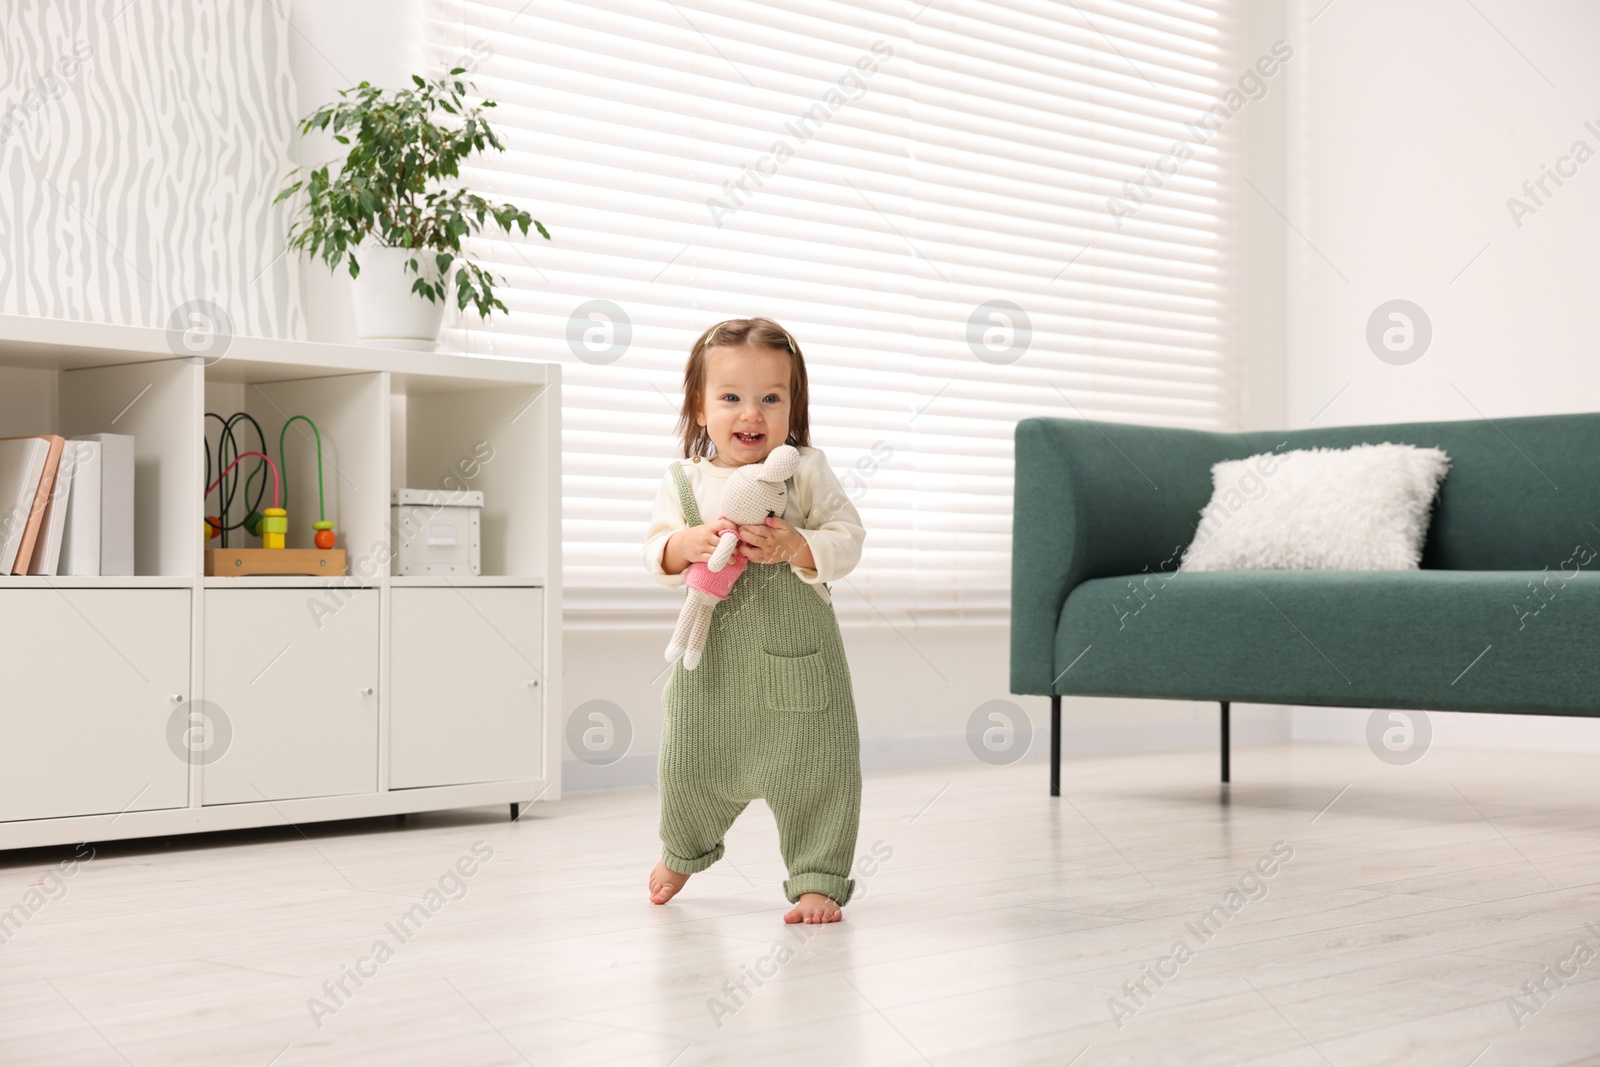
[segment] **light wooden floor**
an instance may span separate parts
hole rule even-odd
[[[1434,751],[1410,768],[1383,765],[1363,747],[1302,744],[1238,749],[1231,795],[1215,784],[1214,753],[1148,754],[1067,762],[1065,797],[1048,799],[1044,765],[960,766],[868,775],[860,855],[889,852],[836,926],[784,928],[780,865],[770,813],[757,801],[730,834],[728,856],[665,908],[646,902],[644,879],[658,852],[653,789],[583,794],[535,808],[514,825],[497,809],[292,828],[102,845],[0,950],[0,1065],[346,1065],[1053,1064],[1447,1065],[1600,1064],[1600,756]],[[22,900],[72,849],[0,854],[0,910]],[[402,941],[389,928],[478,843],[493,852]],[[1189,928],[1280,841],[1294,856],[1217,918],[1209,942]],[[1508,1000],[1571,956],[1579,941],[1594,956],[1519,1025]],[[382,940],[394,950],[338,1002],[322,991]],[[1137,1006],[1122,990],[1148,967],[1170,975]],[[1160,963],[1182,939],[1193,957]],[[1136,1010],[1113,1022],[1110,997]],[[309,998],[334,1009],[314,1023]]]

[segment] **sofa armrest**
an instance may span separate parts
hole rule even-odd
[[[1016,428],[1011,588],[1011,692],[1048,695],[1056,691],[1055,638],[1062,607],[1073,588],[1090,579],[1175,568],[1212,493],[1211,465],[1239,455],[1242,445],[1235,434],[1060,418],[1021,419]]]

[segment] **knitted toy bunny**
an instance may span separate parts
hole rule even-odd
[[[714,608],[728,596],[749,560],[736,550],[740,541],[735,531],[725,529],[709,562],[693,562],[685,572],[687,589],[685,601],[665,657],[670,664],[682,656],[685,669],[694,670],[702,657]],[[741,525],[758,525],[770,516],[781,517],[785,508],[787,493],[785,480],[796,472],[800,455],[793,446],[781,445],[771,451],[764,462],[743,465],[728,476],[722,503],[722,517]]]

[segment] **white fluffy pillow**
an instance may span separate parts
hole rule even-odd
[[[1214,494],[1202,513],[1194,542],[1189,546],[1178,569],[1184,571],[1303,569],[1377,570],[1417,569],[1434,499],[1450,464],[1443,450],[1390,443],[1358,445],[1344,450],[1323,448],[1263,453],[1243,459],[1219,462],[1212,467]]]

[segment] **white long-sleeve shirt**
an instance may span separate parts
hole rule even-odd
[[[815,589],[825,602],[832,603],[828,583],[846,576],[859,561],[865,533],[859,514],[820,449],[808,446],[799,448],[800,460],[782,518],[800,532],[810,548],[815,568],[803,568],[790,561],[789,565],[796,575]],[[685,573],[666,574],[661,560],[669,537],[688,527],[671,470],[663,474],[643,550],[644,564],[662,586],[673,589],[685,585]],[[687,478],[703,523],[714,522],[721,513],[720,506],[727,479],[737,468],[719,466],[705,458],[678,460]]]

